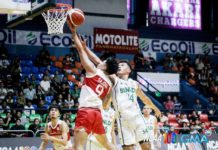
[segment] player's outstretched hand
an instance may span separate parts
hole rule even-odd
[[[67,22],[68,26],[72,33],[75,33],[76,31],[76,27],[70,24],[69,20],[67,20]]]

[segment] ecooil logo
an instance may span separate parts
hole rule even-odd
[[[29,32],[26,36],[25,38],[28,44],[32,45],[36,44],[37,40],[37,38],[35,34],[32,33],[34,32]]]
[[[140,50],[145,52],[149,50],[149,42],[145,40],[141,40],[139,44]]]
[[[201,49],[204,54],[209,54],[211,49],[209,47],[206,43],[204,44],[202,44]]]

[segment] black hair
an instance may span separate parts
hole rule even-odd
[[[58,109],[61,114],[61,107],[57,104],[52,104],[51,106],[50,104],[49,111],[50,112],[52,108],[54,108]]]
[[[110,57],[106,59],[106,64],[107,68],[106,71],[110,76],[110,74],[114,74],[117,73],[118,69],[118,64],[115,58],[111,57]]]
[[[119,63],[126,63],[130,69],[132,73],[132,67],[130,63],[128,62],[130,61],[124,60],[120,60]]]

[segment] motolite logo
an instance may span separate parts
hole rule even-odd
[[[127,53],[136,53],[138,50],[139,45],[138,38],[138,32],[136,31],[125,30],[111,29],[95,28],[94,31],[94,49],[98,51],[106,50],[114,52]]]

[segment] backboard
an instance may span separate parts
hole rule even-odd
[[[23,15],[19,15],[9,14],[7,18],[7,24],[6,22],[7,28],[11,28],[23,23],[29,20],[32,20],[33,18],[42,14],[42,12],[44,12],[49,9],[56,6],[57,3],[63,3],[72,5],[73,3],[73,1],[71,0],[30,0],[31,6],[31,10],[29,11],[27,11],[27,13]],[[16,0],[19,1],[21,0]]]
[[[7,2],[1,2],[0,5],[0,14],[25,14],[29,11],[31,10],[31,2],[30,4],[29,0],[7,0]]]

